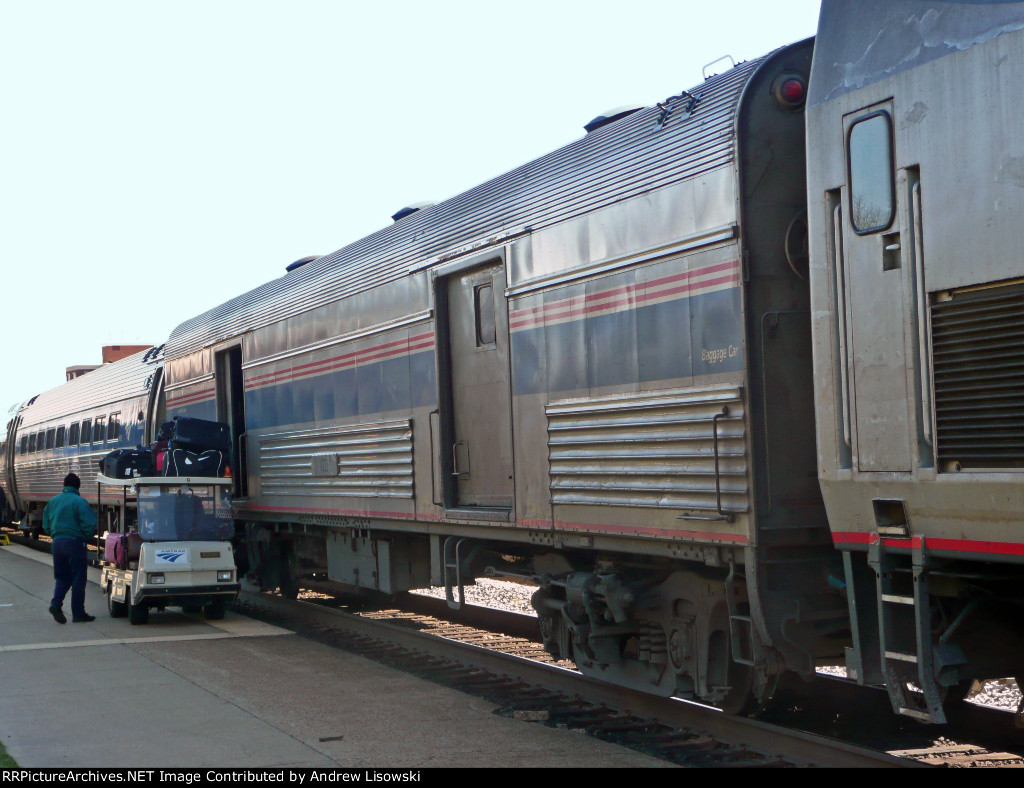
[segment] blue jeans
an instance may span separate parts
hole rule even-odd
[[[57,537],[52,544],[52,554],[55,583],[54,595],[51,606],[60,609],[69,588],[71,592],[71,602],[72,618],[80,618],[86,615],[84,607],[87,572],[87,552],[85,543],[82,539],[71,537]]]

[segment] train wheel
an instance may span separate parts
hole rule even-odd
[[[730,652],[728,635],[725,631],[719,630],[712,633],[709,645],[708,668],[708,682],[709,688],[716,686],[728,686],[728,690],[715,705],[728,715],[741,715],[753,711],[757,706],[753,691],[753,675],[750,667],[733,661]]]
[[[148,623],[149,609],[145,604],[133,604],[128,602],[128,616],[129,622],[133,625],[141,625]],[[130,592],[128,592],[128,597],[130,600]]]
[[[279,592],[282,597],[289,599],[296,599],[300,590],[299,581],[299,567],[294,548],[291,544],[283,543],[281,549],[280,577]]]
[[[113,618],[125,618],[128,614],[128,607],[124,602],[120,602],[114,599],[112,593],[112,585],[108,583],[106,591],[108,613]]]

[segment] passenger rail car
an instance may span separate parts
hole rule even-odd
[[[368,238],[294,269],[285,276],[179,326],[165,345],[167,412],[229,421],[241,461],[237,515],[248,524],[251,570],[268,586],[295,590],[300,576],[315,574],[347,585],[393,592],[434,583],[453,589],[486,570],[521,573],[543,583],[535,600],[549,647],[591,674],[657,692],[739,705],[752,687],[763,696],[783,665],[810,675],[818,659],[842,653],[838,638],[848,626],[843,600],[821,595],[834,554],[816,480],[806,248],[803,112],[813,44],[807,40],[707,80],[702,86],[602,126],[567,147],[439,205],[417,211]]]
[[[3,484],[10,510],[10,519],[20,520],[20,528],[37,535],[42,526],[42,511],[47,501],[60,492],[63,478],[70,472],[76,473],[82,481],[81,494],[90,503],[97,504],[98,494],[96,480],[99,460],[113,449],[131,447],[150,442],[153,420],[161,418],[163,358],[159,348],[153,348],[97,369],[34,398],[12,411],[8,424],[3,466]],[[114,508],[102,507],[100,532],[110,525],[106,518],[116,516]]]

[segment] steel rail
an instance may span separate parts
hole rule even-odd
[[[686,729],[710,736],[727,745],[740,747],[765,756],[781,756],[796,765],[823,767],[921,767],[920,763],[806,732],[785,728],[746,718],[728,716],[708,707],[675,699],[656,697],[597,681],[572,670],[545,664],[439,636],[311,603],[243,590],[239,600],[249,606],[285,615],[294,623],[298,617],[312,624],[372,639],[385,640],[395,645],[526,682],[539,687],[579,697],[589,702],[619,708],[670,727]]]

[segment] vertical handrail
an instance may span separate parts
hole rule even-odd
[[[843,412],[842,416],[843,436],[846,446],[852,449],[852,428],[850,408],[849,373],[849,360],[847,336],[847,319],[846,314],[847,306],[844,262],[842,249],[843,243],[841,203],[836,205],[833,211],[833,249],[837,299],[838,335],[840,362],[840,399]]]
[[[460,445],[466,446],[466,454],[467,466],[470,466],[470,458],[468,444],[465,440],[459,440],[454,443],[452,447],[452,476],[458,477],[463,476],[467,476],[470,474],[470,470],[460,471],[459,472],[457,458],[457,450]]]
[[[247,456],[248,444],[248,432],[243,432],[238,437],[238,467],[232,471],[238,475],[235,485],[240,493],[243,497],[248,497],[248,460]]]
[[[721,516],[728,522],[733,522],[734,516],[732,513],[724,510],[722,506],[721,478],[720,471],[718,428],[718,420],[729,415],[729,410],[728,406],[722,406],[721,412],[715,415],[712,420],[713,434],[713,448],[715,475],[716,499],[716,505],[717,513]]]
[[[429,412],[428,421],[430,442],[432,503],[436,506],[443,506],[443,484],[439,484],[443,472],[440,454],[440,436],[434,433],[439,433],[439,423],[440,413],[439,408]],[[436,422],[438,426],[435,431]]]
[[[911,205],[914,243],[913,250],[915,281],[917,292],[917,311],[919,358],[919,372],[921,383],[921,403],[922,427],[925,441],[929,446],[933,445],[931,398],[931,384],[928,359],[929,355],[927,322],[928,318],[927,301],[927,294],[925,289],[923,243],[923,227],[921,197],[921,185],[918,181],[913,184],[911,195]]]

